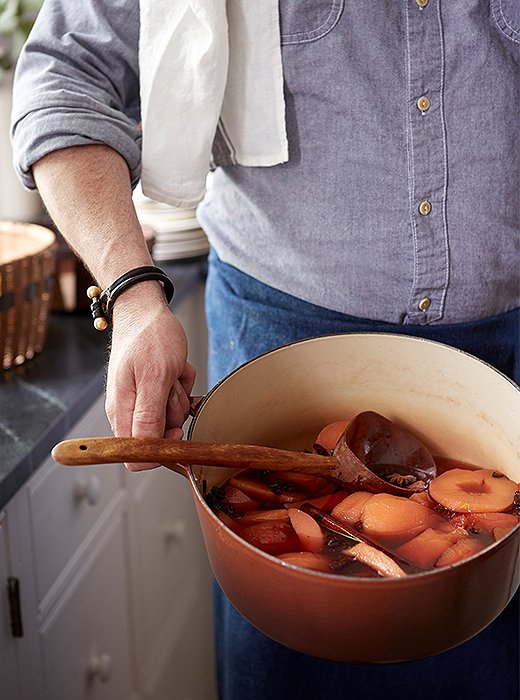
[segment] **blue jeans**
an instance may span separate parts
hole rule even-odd
[[[452,650],[430,658],[397,664],[375,665],[343,664],[303,655],[275,642],[258,631],[238,613],[215,584],[214,611],[219,694],[220,700],[323,700],[337,697],[343,700],[379,700],[383,697],[401,700],[432,700],[458,698],[462,700],[518,700],[520,695],[519,678],[519,597],[518,593],[498,618],[476,637]],[[364,331],[408,334],[431,339],[454,346],[483,359],[520,383],[520,308],[496,317],[468,323],[439,326],[403,326],[354,318],[303,302],[267,286],[223,263],[212,253],[210,257],[206,299],[209,334],[209,377],[211,386],[235,368],[255,356],[286,343],[318,335]]]

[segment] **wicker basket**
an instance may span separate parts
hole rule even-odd
[[[55,234],[44,226],[0,221],[0,354],[3,370],[21,364],[41,351],[44,342],[55,271]]]

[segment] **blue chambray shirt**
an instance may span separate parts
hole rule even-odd
[[[220,258],[267,284],[309,302],[355,316],[403,324],[452,323],[492,316],[520,306],[520,0],[280,0],[280,13],[290,162],[269,168],[234,166],[217,168],[211,188],[199,209],[199,217]],[[30,166],[54,148],[92,142],[109,143],[126,158],[135,181],[139,174],[138,11],[136,0],[47,0],[18,67],[14,115],[15,161],[27,184],[32,185]],[[168,139],[168,122],[165,114],[164,137]]]

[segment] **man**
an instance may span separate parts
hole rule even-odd
[[[131,201],[131,185],[140,174],[140,118],[143,123],[143,186],[150,195],[160,195],[162,178],[165,200],[182,205],[195,197],[211,156],[217,166],[211,188],[197,211],[212,244],[207,292],[211,383],[254,355],[291,340],[324,333],[375,330],[419,335],[451,344],[481,357],[518,380],[519,289],[518,264],[520,197],[520,129],[515,106],[520,102],[520,14],[515,4],[489,0],[404,0],[392,3],[345,3],[341,0],[266,0],[265,13],[243,0],[164,3],[132,0],[98,1],[47,0],[18,67],[13,122],[14,145],[19,172],[28,186],[36,184],[54,220],[104,289],[128,270],[151,264]],[[427,697],[518,697],[517,601],[479,637],[439,657],[397,667],[367,668],[310,660],[275,644],[252,629],[219,594],[216,598],[219,685],[222,698],[320,698],[339,691],[348,698]],[[114,303],[112,349],[108,372],[107,413],[117,435],[180,437],[193,379],[184,331],[168,309],[160,283],[148,280],[128,288]],[[203,152],[208,135],[215,138],[212,155]]]

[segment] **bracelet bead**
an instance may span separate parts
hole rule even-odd
[[[101,331],[105,330],[108,326],[108,322],[105,318],[101,317],[98,317],[94,319],[93,324],[95,329],[99,331]]]
[[[101,291],[99,287],[92,285],[87,290],[87,296],[92,300],[91,311],[95,329],[101,331],[106,329],[111,321],[112,309],[114,303],[121,293],[132,286],[141,282],[152,280],[161,282],[168,304],[173,297],[174,291],[174,285],[165,272],[154,266],[146,266],[133,269],[125,273],[119,277],[110,285],[105,290]]]
[[[87,297],[91,299],[92,300],[95,298],[99,298],[100,294],[101,296],[101,291],[99,287],[93,285],[87,288]]]

